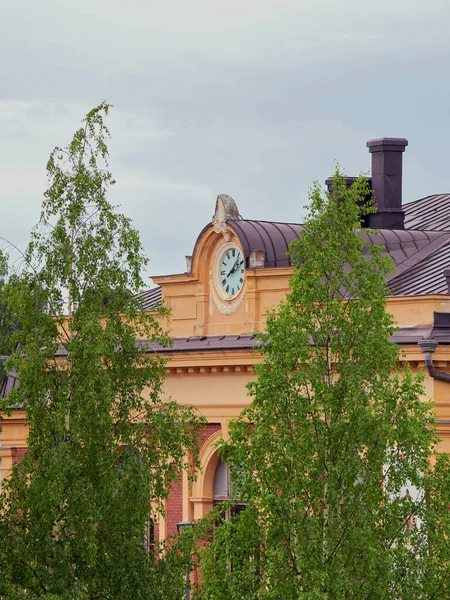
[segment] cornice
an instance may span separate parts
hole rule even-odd
[[[263,357],[255,349],[245,350],[197,352],[185,352],[170,356],[166,368],[168,374],[175,375],[183,374],[236,373],[253,373],[255,365],[263,361]],[[427,371],[423,355],[418,346],[413,344],[401,347],[401,355],[399,365],[403,362],[407,362],[412,369]],[[450,346],[441,346],[436,353],[434,363],[435,367],[441,370],[450,372]]]
[[[6,411],[0,412],[0,425],[3,421],[9,424],[18,424],[23,425],[23,422],[26,417],[27,412],[22,409],[16,409],[12,408],[10,416]]]
[[[162,275],[156,276],[150,276],[153,282],[162,287],[166,285],[172,284],[187,283],[198,282],[198,278],[195,274],[191,273],[181,273],[179,274]]]
[[[450,301],[450,295],[433,294],[435,295],[422,295],[400,296],[393,296],[387,295],[387,304],[417,304],[417,302],[424,303],[446,302]]]
[[[166,367],[167,373],[171,375],[190,374],[207,374],[211,373],[215,374],[220,373],[254,373],[254,365],[235,365],[213,366],[174,366],[170,365]]]
[[[171,356],[166,366],[167,373],[171,375],[187,374],[232,373],[253,373],[254,369],[254,365],[262,361],[262,357],[253,350],[233,350],[235,351],[193,352],[180,353],[174,356]]]

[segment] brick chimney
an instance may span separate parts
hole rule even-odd
[[[378,208],[376,213],[369,215],[369,227],[379,229],[404,229],[404,213],[402,209],[402,155],[409,142],[403,138],[381,138],[369,140],[366,145],[372,155],[372,188],[376,204]]]
[[[331,196],[333,195],[333,184],[334,178],[330,177],[325,180],[325,181],[328,191]],[[350,188],[357,179],[357,177],[343,177],[343,179],[347,188]]]

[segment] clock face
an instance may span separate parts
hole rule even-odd
[[[238,295],[242,288],[244,281],[244,259],[238,247],[234,246],[231,246],[224,251],[218,264],[220,283],[222,289],[226,296],[233,298]]]

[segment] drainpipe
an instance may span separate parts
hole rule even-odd
[[[429,339],[424,339],[418,342],[418,344],[424,355],[426,367],[430,376],[438,380],[448,382],[450,383],[450,374],[445,373],[436,371],[433,364],[432,355],[439,343],[435,340]]]

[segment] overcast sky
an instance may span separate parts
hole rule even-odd
[[[86,112],[104,99],[114,105],[109,122],[112,131],[110,167],[118,183],[110,198],[135,222],[150,258],[149,275],[184,272],[184,254],[191,254],[197,235],[213,214],[216,196],[221,192],[233,196],[244,218],[301,222],[311,180],[323,180],[332,173],[336,158],[351,176],[370,169],[370,156],[365,146],[367,139],[384,136],[405,137],[410,141],[404,157],[404,202],[433,193],[450,192],[449,170],[450,108],[450,0],[226,0],[0,0],[0,234],[24,248],[31,227],[36,223],[46,182],[45,164],[53,145],[66,145]]]

